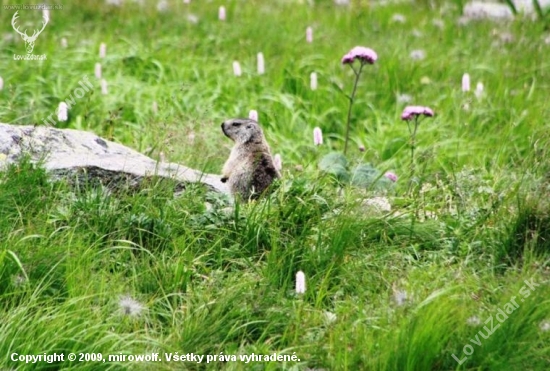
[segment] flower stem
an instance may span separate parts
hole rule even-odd
[[[350,126],[351,120],[351,113],[355,95],[358,83],[362,69],[364,65],[362,62],[358,71],[355,70],[352,65],[350,65],[356,77],[351,95],[348,97],[349,101],[349,107],[347,117],[345,140],[344,155],[346,154],[348,146]]]
[[[410,173],[411,171],[410,178],[410,187],[412,187],[413,180],[415,175],[415,166],[414,157],[416,138],[417,129],[419,124],[419,120],[418,116],[415,116],[414,121],[414,129],[412,132],[411,130],[409,122],[408,123],[409,130],[411,137],[411,154]]]

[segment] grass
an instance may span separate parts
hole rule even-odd
[[[14,10],[2,10],[0,22],[6,26],[1,51],[0,122],[40,125],[88,74],[95,87],[69,110],[69,120],[56,126],[90,130],[147,154],[218,174],[232,144],[219,130],[220,121],[256,110],[274,153],[282,154],[284,176],[271,196],[257,202],[230,207],[227,198],[196,186],[174,199],[171,184],[153,179],[133,192],[112,192],[97,186],[50,181],[45,170],[25,159],[0,173],[0,355],[0,369],[189,370],[546,370],[550,362],[549,242],[550,238],[549,169],[548,101],[550,47],[544,43],[543,24],[519,17],[511,23],[473,22],[461,27],[458,7],[402,4],[380,6],[355,0],[351,9],[320,0],[314,5],[262,1],[169,3],[170,12],[158,12],[154,2],[141,5],[128,1],[120,7],[80,0],[51,11],[51,21],[37,40],[34,54],[47,54],[47,61],[13,61],[13,54],[24,54],[24,42],[8,26]],[[351,166],[367,162],[380,171],[393,170],[400,178],[387,192],[346,185],[317,169],[320,159],[331,151],[343,151],[347,98],[339,91],[349,92],[354,81],[351,71],[340,64],[340,58],[357,44],[376,50],[380,59],[363,73],[354,102],[348,158]],[[115,355],[161,354],[163,362],[72,362],[36,363],[12,362],[11,355],[56,353]],[[399,118],[405,105],[396,98],[401,93],[413,96],[411,103],[432,107],[437,117],[421,121],[416,141],[416,189],[410,193],[410,151],[407,127]],[[164,356],[175,353],[206,355],[295,354],[299,362],[167,362]],[[460,90],[460,80],[464,72],[486,86],[482,100]],[[387,196],[393,210],[385,213],[365,204],[366,198]],[[99,61],[110,92],[104,96],[92,70]],[[294,293],[295,274],[304,271],[308,288],[303,296]],[[266,60],[266,75],[255,73],[256,54],[262,51]],[[41,14],[21,10],[19,22],[39,22]],[[312,129],[318,126],[324,131],[324,145],[313,146]],[[319,75],[319,90],[309,90],[309,73]],[[227,22],[216,20],[219,5],[227,6]],[[232,60],[241,62],[243,77],[232,75]],[[426,59],[411,60],[411,51],[424,49]],[[305,29],[313,26],[314,42],[305,43]],[[100,60],[97,53],[102,42],[107,44],[107,57]],[[396,12],[405,16],[405,23],[391,21]],[[69,47],[59,46],[64,36]]]

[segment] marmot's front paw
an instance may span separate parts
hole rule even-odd
[[[222,184],[223,183],[227,182],[228,178],[229,177],[222,177],[221,180]]]

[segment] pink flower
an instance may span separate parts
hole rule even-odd
[[[218,14],[218,17],[220,21],[225,21],[226,19],[226,10],[224,6],[220,6]]]
[[[434,114],[433,110],[427,107],[419,106],[407,106],[404,110],[401,116],[402,120],[410,120],[417,116],[422,115],[424,115],[430,117],[434,116]]]
[[[306,290],[306,282],[305,275],[303,271],[298,271],[296,274],[296,293],[299,294],[304,294]]]
[[[484,87],[483,83],[479,82],[478,82],[476,86],[475,95],[477,99],[481,99],[483,96]]]
[[[242,74],[242,72],[240,64],[238,61],[233,61],[233,71],[235,76],[240,77]]]
[[[264,74],[265,72],[265,64],[264,57],[262,52],[259,52],[257,55],[257,68],[258,74]]]
[[[470,90],[470,77],[468,73],[465,73],[462,78],[462,91],[465,92],[469,92]]]
[[[95,76],[97,79],[101,79],[102,73],[102,68],[100,63],[96,63],[95,66],[94,72]]]
[[[315,127],[313,131],[314,141],[314,145],[318,146],[322,144],[323,144],[323,140],[322,131],[319,127]]]
[[[312,72],[310,75],[310,86],[311,90],[317,90],[318,84],[317,74],[316,72]]]
[[[421,60],[425,59],[426,55],[426,54],[423,50],[417,49],[418,50],[413,50],[410,55],[412,60]]]
[[[100,83],[101,87],[101,91],[103,95],[107,95],[108,93],[108,84],[106,80],[105,79],[101,79]]]
[[[57,112],[58,117],[58,121],[60,121],[64,122],[68,120],[68,105],[64,102],[60,102]]]
[[[307,27],[306,32],[306,40],[308,43],[312,43],[313,41],[313,29],[311,27]]]
[[[273,158],[273,163],[275,168],[279,171],[283,170],[282,169],[282,158],[280,154],[275,154]]]
[[[393,182],[397,182],[398,178],[396,174],[392,172],[387,172],[383,175],[387,178]]]
[[[353,63],[355,59],[359,59],[363,64],[367,63],[372,65],[377,59],[377,55],[375,51],[369,48],[358,46],[350,50],[347,54],[343,56],[341,60],[342,64],[349,64]]]
[[[99,58],[105,58],[106,56],[106,48],[107,48],[105,43],[101,43],[100,45],[99,52]]]
[[[249,119],[254,120],[254,121],[258,122],[258,114],[257,110],[250,110],[249,113]]]

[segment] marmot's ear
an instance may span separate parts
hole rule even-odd
[[[248,126],[247,124],[247,129],[253,128],[251,127],[253,126],[249,124]]]

